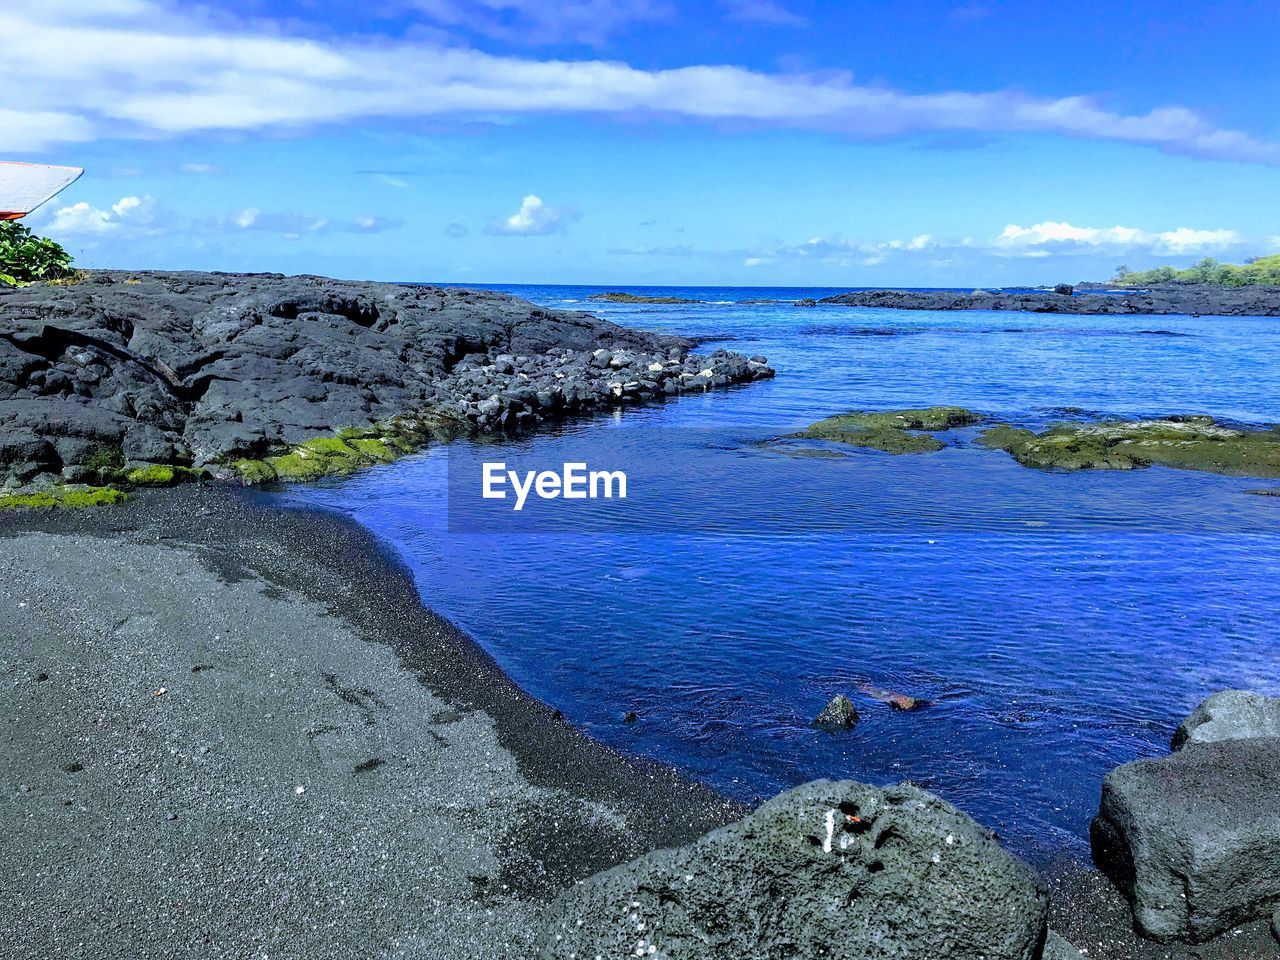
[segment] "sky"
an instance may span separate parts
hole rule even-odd
[[[226,0],[214,6],[171,0],[4,0],[0,5],[0,158],[84,166],[86,176],[25,222],[66,245],[86,267],[275,271],[385,280],[526,284],[814,286],[997,286],[1107,279],[1118,266],[1187,265],[1207,255],[1234,261],[1280,251],[1280,57],[1280,3],[1228,0],[1216,3],[1076,3],[988,0],[841,2],[822,0]]]

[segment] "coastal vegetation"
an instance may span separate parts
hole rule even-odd
[[[1180,270],[1168,265],[1145,271],[1134,271],[1123,265],[1118,268],[1113,279],[1116,284],[1142,286],[1164,283],[1206,284],[1233,287],[1260,285],[1280,285],[1280,253],[1268,256],[1250,259],[1239,265],[1220,262],[1212,258],[1205,258],[1189,268]]]
[[[73,258],[62,246],[50,239],[35,236],[29,229],[17,221],[2,221],[0,225],[0,286],[15,286],[31,282],[62,280],[74,277]]]
[[[895,454],[921,453],[939,451],[944,445],[933,433],[981,422],[982,416],[962,407],[936,406],[929,408],[874,412],[856,411],[828,418],[813,424],[791,437],[795,438],[823,440]]]
[[[1073,471],[1086,470],[1130,470],[1154,465],[1240,476],[1280,477],[1280,429],[1247,430],[1224,427],[1208,416],[1187,416],[1150,420],[1118,420],[1087,424],[1059,424],[1039,433],[1006,425],[995,426],[981,434],[978,442],[989,448],[1003,450],[1027,467]]]

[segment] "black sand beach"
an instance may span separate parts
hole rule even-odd
[[[503,957],[527,955],[540,904],[568,884],[655,847],[685,842],[743,812],[665,767],[628,761],[584,738],[515,687],[463,634],[422,606],[408,575],[356,526],[333,516],[261,506],[253,497],[224,489],[190,487],[136,498],[118,509],[3,517],[0,592],[5,638],[0,657],[9,698],[1,747],[7,782],[0,794],[0,894],[11,907],[0,929],[9,957]]]
[[[0,797],[6,829],[0,841],[0,894],[14,907],[0,931],[12,957],[506,957],[530,955],[545,902],[574,882],[652,849],[681,844],[746,812],[667,768],[619,756],[582,736],[513,685],[465,635],[424,607],[405,570],[359,527],[335,515],[274,507],[259,495],[219,487],[192,486],[133,497],[126,505],[94,511],[7,515],[1,525],[0,607],[7,636],[0,658],[10,697],[1,749],[8,780]],[[1095,958],[1247,960],[1275,956],[1274,942],[1261,921],[1202,947],[1148,943],[1131,933],[1129,911],[1114,888],[1097,874],[1068,863],[1050,877],[1052,927]]]

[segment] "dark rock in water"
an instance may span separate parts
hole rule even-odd
[[[1054,286],[1053,291],[1057,295],[1070,297],[1074,295],[1074,287],[1070,284],[1061,283]]]
[[[831,699],[823,710],[814,721],[814,726],[833,731],[852,729],[859,721],[859,715],[854,705],[849,698],[843,695],[837,695]]]
[[[631,724],[638,721],[639,717],[637,713],[633,711],[628,711],[623,714],[623,722],[627,724]]]
[[[972,292],[877,290],[851,292],[823,299],[821,303],[863,307],[879,307],[914,310],[998,310],[1028,312],[1111,315],[1149,314],[1263,316],[1280,316],[1280,286],[1256,286],[1235,288],[1205,284],[1170,284],[1099,294],[1091,286],[1081,285],[1071,297],[1055,292],[1009,293],[978,290]]]
[[[862,684],[859,688],[861,692],[892,707],[893,709],[906,712],[920,710],[931,705],[927,699],[878,688],[870,684]]]
[[[1105,778],[1100,809],[1090,828],[1094,860],[1130,900],[1138,933],[1159,941],[1203,942],[1236,926],[1269,915],[1280,897],[1280,737],[1187,743],[1170,757],[1132,762],[1115,769]]]
[[[1245,490],[1244,493],[1251,495],[1269,497],[1280,497],[1280,488],[1258,488]]]
[[[854,782],[816,781],[771,799],[744,820],[715,831],[686,847],[656,852],[596,876],[563,893],[549,908],[539,942],[543,959],[658,956],[688,960],[727,960],[819,957],[842,960],[1038,960],[1045,941],[1048,898],[1042,883],[1024,864],[1003,850],[988,831],[939,798],[907,783],[882,789]]]
[[[298,277],[196,273],[127,273],[102,271],[75,285],[36,285],[0,295],[0,488],[41,478],[104,483],[129,470],[159,464],[223,471],[350,430],[383,429],[381,434],[348,438],[367,445],[360,462],[381,461],[385,452],[365,442],[381,439],[392,420],[429,417],[441,432],[511,431],[595,409],[773,376],[769,366],[720,349],[706,356],[690,354],[691,340],[631,330],[580,312],[550,310],[502,293]],[[252,469],[252,479],[307,479],[319,469],[312,455],[304,470]],[[397,428],[396,454],[403,453],[414,430]]]
[[[1280,737],[1280,698],[1271,698],[1247,691],[1231,690],[1215,693],[1200,704],[1178,727],[1172,741],[1172,749],[1178,750],[1188,743],[1204,743],[1264,737]]]
[[[794,303],[794,307],[817,307],[817,301],[813,298],[802,298]]]

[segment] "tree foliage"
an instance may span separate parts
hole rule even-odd
[[[1206,258],[1187,269],[1179,270],[1171,266],[1164,266],[1146,271],[1132,271],[1125,267],[1119,267],[1113,280],[1117,283],[1142,286],[1163,283],[1213,284],[1234,287],[1254,285],[1280,285],[1280,253],[1264,257],[1253,258],[1240,265],[1221,263],[1212,258]]]
[[[37,281],[62,279],[72,275],[72,256],[59,244],[52,240],[35,236],[29,229],[17,221],[2,221],[0,225],[0,284],[15,285]]]

